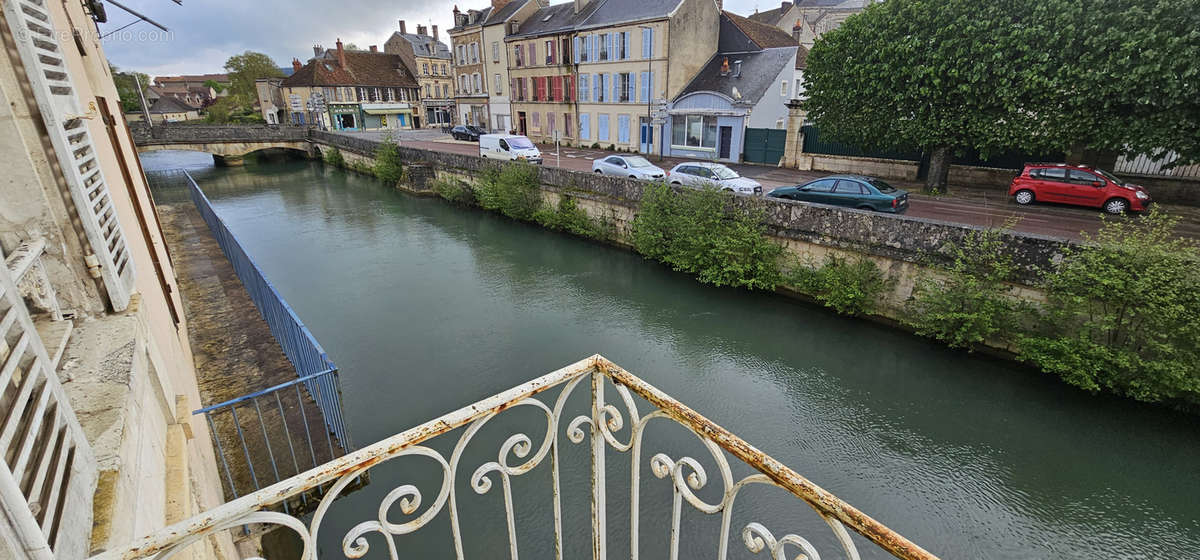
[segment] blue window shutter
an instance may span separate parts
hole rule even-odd
[[[609,102],[617,102],[619,99],[619,95],[620,93],[618,81],[615,78],[618,76],[615,74],[609,74],[608,80],[613,84],[611,89],[612,97]]]
[[[642,30],[642,58],[645,59],[651,58],[652,50],[652,29],[648,28]]]
[[[636,102],[637,98],[636,91],[636,81],[632,72],[628,74],[629,77],[627,85],[628,93],[628,97],[631,102]]]
[[[580,45],[580,37],[573,37],[573,62],[577,65],[580,61],[580,51],[579,53]]]
[[[604,33],[605,47],[605,51],[607,52],[608,60],[613,60],[614,58],[612,34],[610,33]]]
[[[641,72],[640,75],[640,102],[647,103],[649,99],[649,77],[647,72]]]
[[[605,114],[600,114],[598,117],[598,127],[597,140],[609,141],[609,115]]]
[[[623,143],[628,143],[629,139],[629,117],[626,115],[618,115],[618,142]]]
[[[627,32],[623,32],[622,34],[624,42],[624,59],[631,58],[631,53],[630,49],[631,45],[630,38],[630,34]]]

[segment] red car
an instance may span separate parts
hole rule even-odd
[[[1085,166],[1057,163],[1030,163],[1025,165],[1021,174],[1012,180],[1009,193],[1019,205],[1027,205],[1036,202],[1052,202],[1100,208],[1111,214],[1122,214],[1128,210],[1144,212],[1153,201],[1145,188],[1125,182],[1102,170]]]

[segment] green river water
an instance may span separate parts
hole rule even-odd
[[[367,444],[595,353],[605,355],[942,558],[1200,558],[1200,419],[1117,399],[1086,394],[1021,366],[949,350],[907,334],[769,294],[707,287],[634,254],[441,202],[397,193],[372,180],[306,162],[279,162],[216,170],[205,153],[161,152],[142,156],[147,169],[190,167],[217,210],[339,366],[347,418],[357,445]],[[480,433],[458,478],[467,558],[507,558],[507,532],[498,480],[489,494],[478,495],[465,485],[474,467],[494,457],[502,439],[521,429],[539,442],[546,425],[532,411],[512,410]],[[341,558],[341,537],[354,524],[376,518],[379,500],[396,485],[416,482],[425,492],[422,510],[432,501],[440,476],[432,461],[416,458],[378,466],[369,486],[338,501],[321,531],[324,558]],[[746,521],[760,521],[778,536],[792,531],[811,539],[825,558],[840,558],[828,531],[803,503],[765,487],[744,494],[730,541],[730,558],[752,558],[739,534]],[[541,468],[513,481],[518,536],[524,558],[553,558],[548,470]],[[586,443],[563,445],[564,557],[589,557]],[[670,519],[670,488],[643,468],[642,558],[665,558]],[[628,455],[609,453],[609,557],[628,557]],[[403,558],[453,558],[447,511],[427,527],[395,540]],[[682,558],[715,558],[717,519],[685,507]],[[646,444],[692,452],[709,470],[708,498],[719,494],[721,483],[710,458],[685,431],[666,424]],[[373,536],[369,557],[387,557],[382,538]],[[860,538],[863,558],[885,557]],[[432,446],[448,452],[452,439]],[[405,519],[396,506],[391,518]]]

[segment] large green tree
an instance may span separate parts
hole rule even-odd
[[[970,148],[985,156],[1006,150],[1148,152],[1166,147],[1192,159],[1200,153],[1200,0],[1006,0],[991,3],[972,0],[886,0],[847,20],[843,26],[818,40],[809,56],[806,81],[809,117],[833,137],[867,147],[920,148],[931,156],[927,190],[945,191],[950,156]]]
[[[230,95],[237,97],[240,103],[252,104],[257,96],[255,86],[255,81],[260,78],[282,77],[282,73],[277,65],[267,54],[251,51],[229,57],[224,66],[230,77]]]
[[[126,112],[141,111],[141,104],[135,75],[138,81],[139,79],[143,94],[150,84],[149,76],[139,72],[120,72],[117,67],[110,65],[110,71],[117,89],[122,110]]]

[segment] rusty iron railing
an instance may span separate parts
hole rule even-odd
[[[389,491],[367,520],[353,526],[341,539],[343,555],[357,559],[368,553],[367,535],[384,538],[390,558],[398,558],[396,537],[418,531],[447,510],[456,558],[464,558],[458,481],[466,447],[486,423],[507,411],[520,407],[546,421],[533,438],[521,431],[500,443],[496,460],[480,462],[468,479],[471,491],[485,495],[499,479],[506,520],[508,555],[517,559],[518,547],[512,478],[527,474],[549,460],[553,515],[553,542],[523,543],[539,557],[563,558],[564,519],[559,476],[561,445],[589,443],[591,470],[591,545],[593,559],[608,558],[606,455],[625,452],[630,459],[629,553],[633,559],[639,558],[642,467],[670,484],[672,496],[669,543],[671,559],[679,558],[682,509],[720,517],[720,532],[716,546],[718,559],[724,560],[729,552],[734,504],[741,490],[751,485],[768,485],[786,490],[815,510],[834,536],[823,540],[842,552],[824,557],[860,558],[851,530],[897,558],[929,560],[936,557],[678,401],[598,354],[447,414],[278,483],[151,534],[125,548],[115,548],[96,556],[92,560],[127,560],[150,557],[164,558],[213,533],[254,523],[293,530],[303,544],[302,560],[316,559],[317,537],[332,503],[356,477],[379,465],[402,456],[420,456],[441,466],[440,490],[429,501],[415,484],[402,484]],[[779,536],[756,520],[741,527],[741,541],[750,552],[767,552],[770,558],[821,558],[812,540],[791,532]],[[701,461],[691,457],[646,452],[642,445],[647,426],[666,419],[691,431],[712,457]],[[286,499],[322,485],[331,485],[308,522],[270,509]],[[578,414],[566,413],[568,399],[581,384],[590,389],[590,408]],[[721,484],[719,499],[701,497],[710,479],[705,465],[714,465]],[[450,432],[459,432],[449,454],[438,450],[451,447],[430,441]],[[752,473],[735,479],[729,456],[745,464]],[[792,522],[774,514],[767,522],[777,525]],[[605,392],[614,388],[618,398],[609,403]],[[638,402],[650,404],[649,412],[639,413]]]

